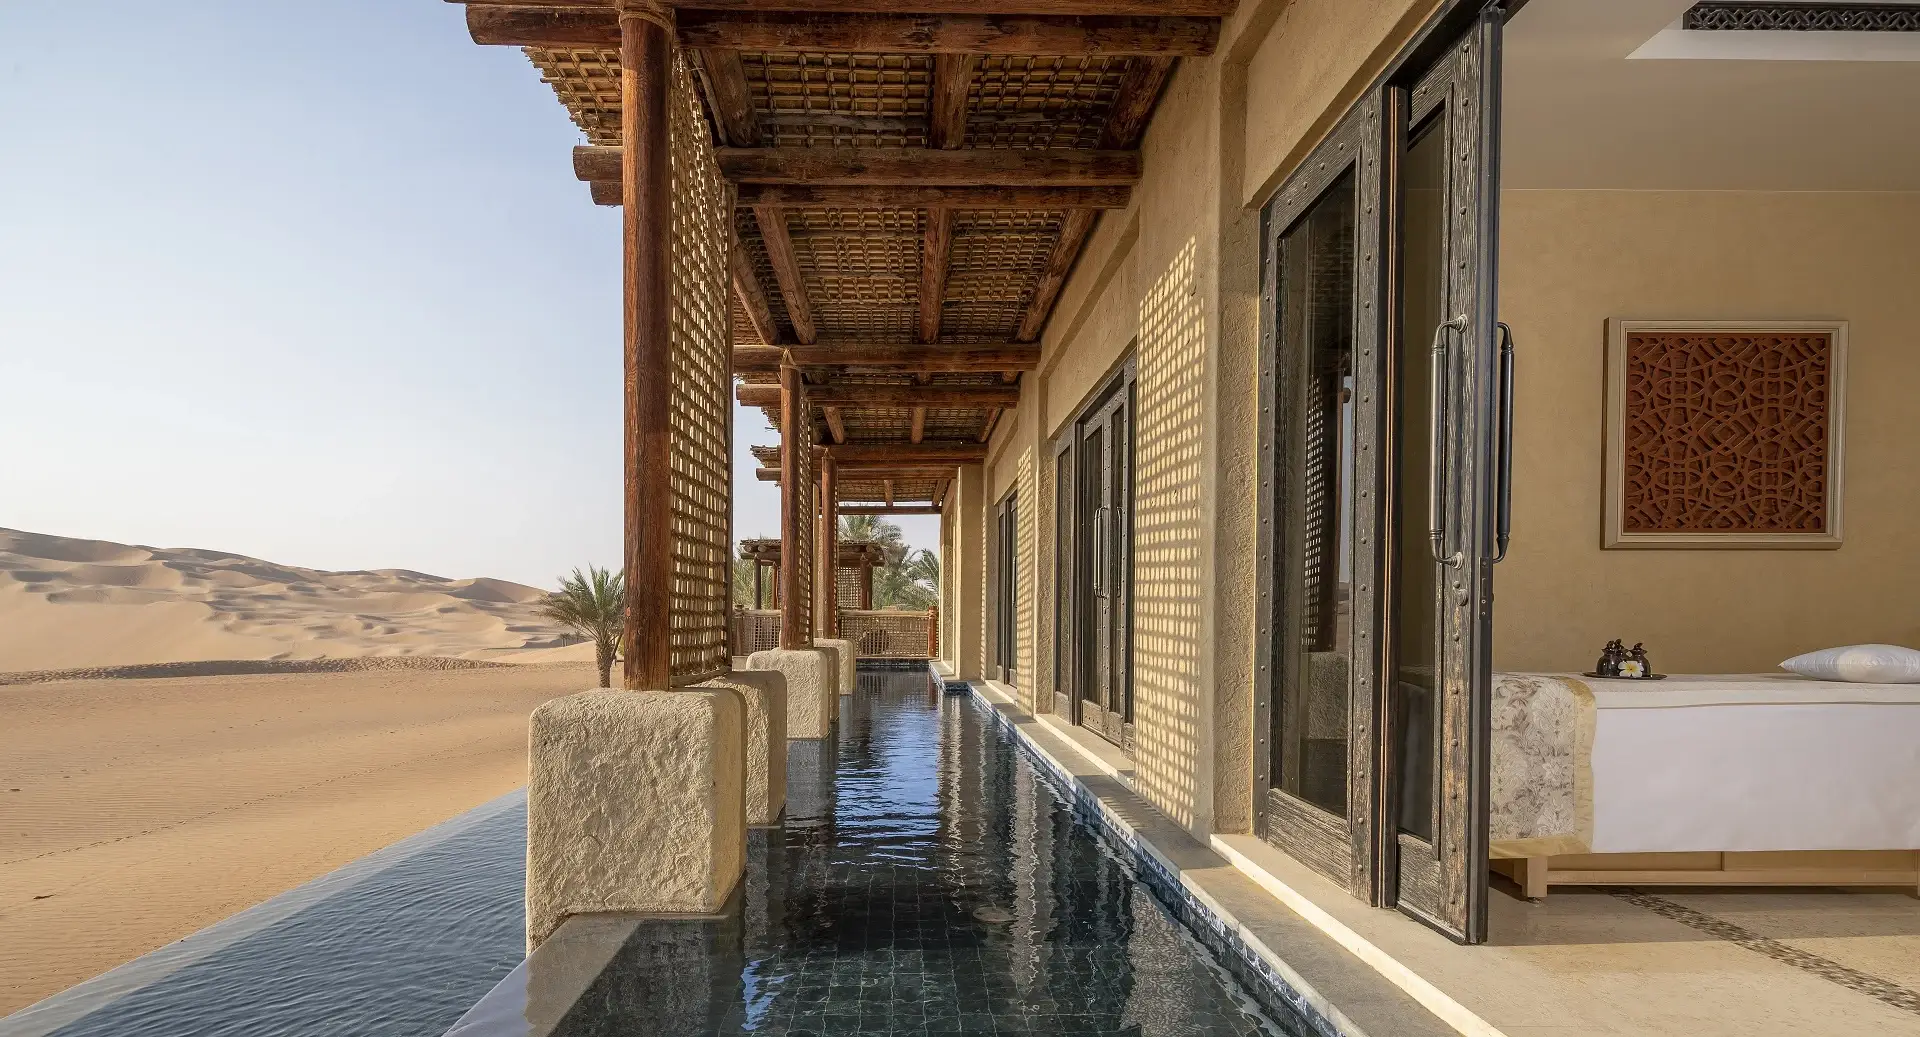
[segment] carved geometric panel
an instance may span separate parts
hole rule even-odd
[[[1834,547],[1839,543],[1839,469],[1845,329],[1843,322],[1782,322],[1768,323],[1614,321],[1609,341],[1608,446],[1605,547]]]

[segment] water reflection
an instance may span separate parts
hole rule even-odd
[[[864,674],[830,746],[837,761],[829,816],[790,808],[787,826],[752,833],[749,867],[736,910],[723,922],[638,922],[553,1032],[567,1037],[667,1034],[922,1034],[976,1032],[1208,1037],[1282,1033],[1240,995],[1112,853],[1074,820],[1072,810],[997,730],[970,696],[931,694],[924,674]]]

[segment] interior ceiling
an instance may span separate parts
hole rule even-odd
[[[1674,26],[1692,0],[1530,0],[1507,26],[1504,60],[1503,186],[1510,189],[1764,190],[1920,190],[1920,41],[1920,33],[1680,33]],[[1704,53],[1711,47],[1724,54],[1737,46],[1794,59],[1628,57],[1644,47],[1652,53]]]

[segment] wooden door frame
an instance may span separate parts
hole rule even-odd
[[[1374,589],[1380,551],[1376,456],[1380,430],[1379,351],[1384,340],[1382,267],[1381,162],[1386,140],[1378,91],[1357,103],[1263,209],[1260,401],[1256,560],[1255,833],[1370,903],[1375,903],[1374,823],[1377,810],[1375,714],[1378,617]],[[1288,491],[1294,479],[1280,477],[1281,452],[1291,439],[1283,424],[1291,420],[1289,374],[1280,339],[1279,246],[1282,237],[1351,171],[1355,196],[1355,267],[1353,285],[1355,400],[1351,611],[1350,615],[1347,807],[1344,818],[1280,790],[1272,772],[1274,710],[1288,677],[1284,619],[1292,602]]]
[[[1273,695],[1279,679],[1274,633],[1277,490],[1273,483],[1276,422],[1273,376],[1278,346],[1274,336],[1275,245],[1280,235],[1347,167],[1326,163],[1326,150],[1349,122],[1370,106],[1377,114],[1381,141],[1376,245],[1386,243],[1385,230],[1398,234],[1397,170],[1412,84],[1443,62],[1457,45],[1472,35],[1497,40],[1499,30],[1528,0],[1445,0],[1396,54],[1331,132],[1282,184],[1261,211],[1262,319],[1257,524],[1254,797],[1256,834],[1270,842]],[[1372,905],[1394,905],[1399,835],[1389,792],[1395,785],[1390,724],[1376,723],[1368,739],[1349,739],[1371,759],[1365,774],[1372,798],[1364,817],[1369,833],[1363,840],[1350,826],[1351,861],[1320,861],[1317,868]],[[1369,510],[1375,518],[1370,544],[1354,543],[1353,702],[1366,705],[1369,717],[1388,717],[1387,690],[1378,675],[1386,672],[1392,649],[1378,605],[1392,599],[1384,539],[1376,533],[1391,526],[1389,494],[1376,492],[1363,508],[1356,479],[1355,517]],[[1388,365],[1397,348],[1398,269],[1381,255],[1377,285],[1356,297],[1372,301],[1371,313],[1386,323],[1375,340],[1380,356],[1356,358],[1356,393],[1364,371],[1375,379],[1376,394],[1388,385]],[[1470,758],[1463,795],[1485,804],[1489,787],[1490,702],[1475,701],[1463,735]],[[1466,666],[1483,687],[1491,682],[1491,562],[1478,566],[1468,592],[1481,634]],[[1475,101],[1493,116],[1480,120],[1480,145],[1495,170],[1498,162],[1498,47],[1493,47],[1487,89]],[[1486,825],[1468,825],[1458,835],[1468,852],[1468,887],[1484,899],[1488,870]],[[1372,470],[1384,471],[1390,410],[1380,404],[1364,427],[1356,411],[1356,462],[1364,433],[1375,436]],[[1486,216],[1475,243],[1475,271],[1491,270],[1497,256],[1497,201],[1474,217]],[[1476,558],[1492,558],[1482,547],[1492,541],[1492,508],[1478,508],[1472,535]],[[1361,558],[1375,565],[1368,621],[1359,616]],[[1494,326],[1495,286],[1490,287],[1472,321],[1475,329]],[[1469,914],[1466,943],[1485,941],[1485,911]],[[1302,803],[1305,810],[1292,823],[1346,822]],[[1489,472],[1475,472],[1474,497],[1487,499]],[[1355,815],[1352,778],[1359,771],[1349,756],[1349,817]],[[1492,379],[1476,376],[1470,386],[1480,397]],[[1282,204],[1291,189],[1295,194],[1291,211]],[[1372,648],[1360,652],[1363,631]],[[1497,177],[1485,189],[1497,191]]]
[[[1018,617],[1017,611],[1018,585],[1018,488],[1016,484],[994,505],[993,628],[991,643],[991,670],[997,680],[1011,687],[1017,687]]]
[[[1055,669],[1054,710],[1076,726],[1107,736],[1084,722],[1081,672],[1087,657],[1079,634],[1088,602],[1079,594],[1081,517],[1078,502],[1084,465],[1079,446],[1086,420],[1111,403],[1116,393],[1126,393],[1127,457],[1121,467],[1126,474],[1128,507],[1124,519],[1124,534],[1117,538],[1117,549],[1124,551],[1123,580],[1124,590],[1119,619],[1124,646],[1117,654],[1123,661],[1122,682],[1128,714],[1132,707],[1133,600],[1133,529],[1132,456],[1137,425],[1137,358],[1131,342],[1124,356],[1095,386],[1061,425],[1052,443],[1055,471]],[[1123,720],[1117,746],[1130,755],[1134,744],[1134,723]],[[1064,468],[1068,492],[1064,497],[1058,492]]]

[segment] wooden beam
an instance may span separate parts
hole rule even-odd
[[[1121,82],[1100,139],[1100,147],[1104,149],[1124,149],[1136,147],[1174,66],[1174,59],[1169,57],[1138,57],[1131,60]]]
[[[839,465],[841,482],[870,482],[884,480],[942,480],[952,477],[955,465],[907,465],[842,461]],[[755,469],[756,480],[762,482],[782,482],[782,469],[762,467]]]
[[[770,184],[741,184],[737,204],[746,208],[761,205],[862,208],[883,207],[970,209],[1062,209],[1071,208],[1120,209],[1130,204],[1131,188],[1127,186],[1028,186],[1024,187],[899,185],[893,186]]]
[[[990,442],[993,433],[1002,414],[1001,409],[989,409],[982,430],[978,438],[980,443],[985,444]]]
[[[1029,306],[1022,319],[1017,335],[1019,341],[1028,342],[1036,340],[1043,329],[1075,260],[1097,220],[1099,213],[1093,210],[1076,209],[1068,211],[1054,249],[1049,255]]]
[[[932,209],[927,212],[925,229],[922,237],[921,262],[918,297],[919,309],[919,334],[922,342],[936,343],[940,336],[953,224],[953,211],[946,209]]]
[[[815,400],[845,407],[900,407],[921,406],[947,408],[1018,406],[1020,388],[1016,385],[964,386],[908,385],[878,385],[851,383],[830,383],[812,388],[811,395]]]
[[[934,503],[936,508],[944,509],[948,494],[951,488],[951,478],[940,484],[936,489],[934,496]]]
[[[928,125],[930,147],[945,149],[959,148],[964,143],[967,108],[970,87],[980,61],[979,54],[943,54],[935,55],[930,93]]]
[[[944,441],[931,441],[915,445],[894,443],[886,444],[855,443],[835,446],[830,451],[842,464],[881,463],[928,465],[958,465],[985,461],[985,447],[979,444],[948,440]]]
[[[804,283],[788,232],[785,211],[777,208],[755,207],[754,212],[796,339],[803,344],[812,344],[817,337],[811,314]]]
[[[729,262],[735,296],[745,310],[757,336],[768,346],[776,346],[780,338],[778,326],[774,319],[768,300],[750,259],[736,236],[730,249]]]
[[[914,408],[912,412],[910,432],[910,442],[918,444],[924,440],[925,427],[927,414],[927,409],[923,406]]]
[[[617,12],[610,7],[550,9],[526,7],[501,7],[473,4],[465,12],[470,36],[476,44],[614,50],[621,48],[621,35]]]
[[[847,435],[841,408],[837,406],[828,406],[823,403],[819,403],[816,397],[816,404],[822,407],[824,417],[834,443],[844,443],[847,439]],[[815,396],[819,390],[810,391],[810,396]]]
[[[824,562],[823,613],[819,625],[830,638],[838,638],[839,588],[838,569],[839,557],[838,544],[839,506],[837,493],[838,481],[837,461],[830,455],[819,462],[821,533],[818,546],[821,558]]]
[[[784,11],[726,11],[680,8],[675,15],[681,45],[695,49],[723,47],[749,51],[853,53],[984,53],[1018,55],[1211,55],[1218,41],[1220,26],[1216,18],[1091,15],[985,15],[977,13],[922,14],[880,13],[870,8],[865,12],[828,14]]]
[[[826,383],[808,386],[808,398],[813,405],[829,409],[828,420],[830,425],[837,419],[832,412],[847,409],[898,408],[903,407],[990,408],[1019,406],[1019,385],[962,386],[908,385],[876,385],[857,383]],[[760,384],[744,384],[737,387],[735,396],[743,406],[769,407],[778,405],[779,389],[775,386]],[[844,442],[845,437],[836,430],[836,442]]]
[[[797,603],[806,601],[803,561],[797,557],[806,522],[814,521],[801,485],[802,463],[801,452],[797,447],[800,424],[807,419],[801,374],[797,367],[788,366],[781,369],[782,396],[780,409],[782,437],[781,466],[781,535],[784,565],[780,569],[781,596],[783,601]],[[785,609],[782,619],[781,648],[802,649],[812,646],[812,634],[798,605]]]
[[[919,14],[1113,15],[1223,17],[1234,12],[1238,0],[886,0],[884,8],[894,13]],[[882,5],[872,0],[697,0],[697,7],[710,10],[745,11],[780,11],[822,13],[869,13]],[[543,6],[611,6],[612,0],[537,0]],[[536,0],[449,0],[453,2],[507,6],[529,4]]]
[[[894,481],[891,479],[884,479],[883,483],[884,503],[890,507],[894,505]]]
[[[622,195],[622,186],[619,180],[598,180],[589,182],[590,198],[595,205],[618,207],[623,204]]]
[[[928,505],[841,505],[838,512],[843,515],[931,515],[940,514],[942,509],[936,506]]]
[[[838,366],[875,370],[938,373],[1021,371],[1036,370],[1040,359],[1039,347],[1029,343],[959,344],[940,345],[830,341],[804,346],[736,346],[732,354],[735,372],[775,372],[786,361],[804,367]]]
[[[674,571],[671,339],[673,303],[671,217],[672,186],[668,121],[673,41],[667,30],[645,19],[627,18],[620,43],[621,130],[628,147],[623,150],[623,343],[625,358],[625,571],[629,596],[624,625],[625,650],[623,684],[629,690],[667,691],[672,685],[671,636]]]
[[[909,186],[1090,186],[1135,184],[1141,175],[1138,152],[1061,149],[966,149],[949,151],[876,147],[779,147],[775,148],[718,148],[715,154],[724,176],[742,183]]]
[[[724,138],[723,143],[735,146],[749,147],[760,145],[761,136],[754,105],[739,52],[733,49],[707,48],[696,52],[706,78],[709,106]]]

